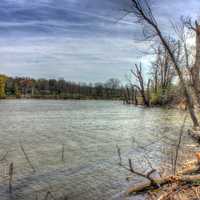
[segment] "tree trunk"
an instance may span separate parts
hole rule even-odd
[[[200,107],[200,87],[199,83],[200,83],[199,79],[200,67],[200,24],[199,26],[197,22],[196,23],[196,56],[195,63],[191,71],[192,75],[192,78],[194,90],[197,101]]]
[[[134,104],[137,105],[138,105],[137,94],[137,89],[135,87],[134,92]]]
[[[147,97],[148,105],[149,107],[151,103],[150,99],[151,97],[150,92],[150,88],[151,80],[149,78],[147,86]]]

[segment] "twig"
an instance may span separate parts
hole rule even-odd
[[[56,200],[56,199],[50,191],[48,191],[45,196],[44,200],[48,200],[48,197],[51,197],[51,199]]]
[[[21,143],[20,141],[20,147],[25,157],[25,158],[27,161],[30,167],[32,168],[33,172],[37,172],[36,171],[28,156],[28,155],[25,150],[22,144]]]
[[[9,193],[12,193],[12,183],[14,171],[14,165],[12,162],[9,166]]]
[[[129,167],[131,172],[134,172],[131,159],[129,159]]]
[[[62,146],[62,154],[61,158],[64,163],[64,155],[65,151],[64,144]]]
[[[152,183],[150,184],[156,188],[159,188],[160,186],[151,176],[151,174],[155,172],[157,170],[153,169],[149,172],[146,174],[139,172],[135,170],[134,170],[131,159],[127,160],[129,161],[129,167],[127,167],[123,165],[122,166],[123,168],[131,172],[132,173],[147,179]]]
[[[119,165],[122,165],[121,150],[120,147],[117,145],[116,146],[119,159]]]
[[[176,173],[177,163],[177,162],[179,154],[179,151],[180,147],[183,134],[184,126],[185,128],[185,124],[187,117],[187,113],[184,118],[184,120],[180,130],[179,138],[178,143],[176,147],[175,157],[174,164],[174,172],[173,170],[175,176]]]

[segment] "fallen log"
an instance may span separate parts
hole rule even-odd
[[[177,183],[175,182],[184,183],[191,183],[200,181],[200,175],[185,175],[181,176],[166,176],[168,177],[154,179],[155,182],[161,186],[162,186],[169,183]],[[147,180],[145,181],[137,184],[129,188],[127,192],[127,195],[131,195],[132,194],[141,192],[152,189],[155,189],[155,185],[153,185],[151,181]]]

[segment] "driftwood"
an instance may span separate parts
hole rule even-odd
[[[181,183],[191,183],[200,181],[200,175],[184,175],[182,176],[166,176],[168,177],[154,179],[155,182],[161,186],[165,185],[165,184],[178,182]],[[129,188],[128,192],[127,190],[127,195],[132,195],[130,194],[142,192],[146,190],[153,189],[155,188],[155,184],[154,186],[151,181],[147,180],[145,181],[137,184]]]

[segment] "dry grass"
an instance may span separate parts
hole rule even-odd
[[[169,185],[161,190],[153,191],[148,194],[147,200],[200,200],[200,186],[198,185],[186,185],[172,184],[174,185]]]

